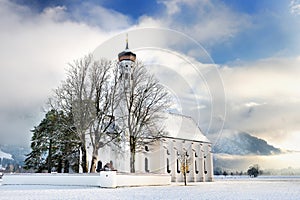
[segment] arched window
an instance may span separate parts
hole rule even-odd
[[[148,158],[145,158],[145,172],[149,172],[149,167]]]
[[[189,155],[187,151],[186,152],[186,157],[189,157]]]
[[[178,158],[177,161],[177,173],[180,173],[180,164]]]
[[[167,155],[170,155],[170,153],[168,149],[166,151]]]
[[[169,164],[169,159],[167,157],[167,173],[171,173],[170,167]]]
[[[205,159],[204,162],[204,173],[207,174],[206,166]],[[206,158],[205,156],[204,158]]]
[[[197,175],[199,173],[197,165],[197,161],[195,159],[195,171]]]
[[[125,79],[127,80],[129,78],[129,74],[127,73],[125,73]]]

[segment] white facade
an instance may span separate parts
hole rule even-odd
[[[146,146],[136,154],[136,160],[135,165],[136,169],[136,173],[149,173],[170,174],[172,182],[179,182],[183,181],[183,175],[181,171],[181,167],[180,156],[185,154],[189,164],[188,165],[187,182],[194,182],[213,181],[213,168],[211,146],[210,141],[205,137],[192,119],[192,118],[176,114],[166,114],[166,119],[164,124],[166,135],[154,143]],[[119,172],[130,172],[130,157],[129,144],[125,145],[123,150],[118,150],[116,146],[111,145],[99,150],[99,156],[98,160],[101,161],[103,165],[112,161],[114,168]],[[92,151],[90,149],[89,154],[89,162],[91,159],[91,155]]]

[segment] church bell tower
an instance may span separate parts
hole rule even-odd
[[[124,81],[125,85],[125,89],[129,86],[131,79],[131,70],[133,67],[135,63],[136,58],[136,54],[135,54],[129,50],[128,43],[128,34],[126,37],[126,45],[125,50],[119,53],[118,56],[118,62],[120,73],[120,77],[121,81]]]

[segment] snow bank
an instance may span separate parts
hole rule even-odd
[[[162,174],[117,174],[116,171],[103,171],[98,174],[5,174],[3,177],[3,185],[59,185],[82,186],[95,186],[102,187],[113,188],[121,186],[135,186],[158,185],[167,185],[171,184],[171,179],[170,175]]]

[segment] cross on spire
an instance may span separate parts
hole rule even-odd
[[[126,50],[129,49],[128,44],[128,32],[126,35],[126,49],[125,47]]]
[[[118,56],[119,62],[123,61],[124,60],[128,60],[132,62],[135,62],[136,58],[136,54],[135,54],[129,50],[128,39],[128,32],[126,35],[126,46],[125,50],[119,53]]]

